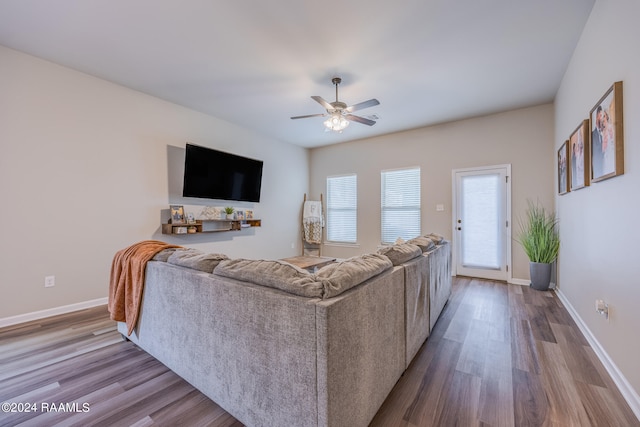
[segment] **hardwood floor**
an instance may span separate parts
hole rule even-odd
[[[554,293],[535,291],[525,287],[469,278],[455,278],[453,294],[431,335],[372,421],[371,426],[639,426],[637,420],[592,350]],[[0,412],[0,426],[148,426],[152,425],[183,426],[242,426],[239,422],[164,366],[131,343],[122,341],[104,306],[65,315],[0,329],[0,402],[13,402],[9,409],[28,409],[32,412]]]

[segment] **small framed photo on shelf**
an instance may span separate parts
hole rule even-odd
[[[245,219],[253,219],[253,211],[251,210],[245,210]]]
[[[566,194],[569,190],[569,177],[567,165],[568,150],[569,140],[562,144],[562,145],[558,151],[557,163],[558,175],[558,193],[561,195]]]
[[[593,108],[590,113],[591,145],[591,181],[596,182],[624,174],[623,120],[622,101],[622,81],[613,84]]]
[[[574,131],[571,135],[569,141],[570,173],[570,190],[572,191],[583,188],[589,185],[590,177],[590,161],[589,150],[590,146],[588,137],[589,125],[589,120],[584,120]]]
[[[193,213],[194,212],[188,212],[186,215],[187,223],[190,224],[195,224],[196,222],[195,217]]]
[[[170,209],[171,221],[172,224],[182,224],[186,223],[185,218],[184,206],[180,205],[170,205]]]
[[[241,210],[236,210],[236,219],[239,220],[244,220],[245,218],[245,211]]]

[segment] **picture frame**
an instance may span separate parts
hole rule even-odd
[[[245,213],[245,219],[250,220],[248,219],[253,219],[253,210],[246,210]]]
[[[188,212],[186,215],[186,220],[188,224],[195,224],[196,222],[195,217],[193,212]]]
[[[590,154],[590,146],[588,134],[589,130],[589,120],[584,120],[572,133],[569,139],[569,159],[570,167],[569,169],[570,177],[569,181],[570,185],[570,191],[574,191],[590,185],[591,170],[590,167],[591,163]]]
[[[236,220],[244,220],[245,218],[245,212],[242,210],[237,210],[235,211],[236,215]]]
[[[591,110],[589,118],[590,122],[589,127],[591,134],[591,181],[596,182],[624,174],[624,145],[623,122],[623,83],[620,81],[613,84]]]
[[[559,149],[557,157],[558,189],[558,194],[562,195],[568,193],[570,190],[570,182],[569,184],[570,177],[569,173],[568,164],[567,165],[569,151],[568,149],[569,145],[569,141],[565,141]]]
[[[184,206],[180,205],[170,205],[170,213],[171,223],[174,224],[184,224],[186,223],[185,218]]]

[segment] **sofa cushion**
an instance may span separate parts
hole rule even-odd
[[[378,253],[387,256],[390,260],[394,266],[396,266],[406,262],[421,255],[422,251],[420,247],[416,245],[409,243],[404,243],[402,244],[396,244],[385,247],[378,250]]]
[[[314,275],[305,270],[283,261],[271,260],[258,260],[237,259],[223,261],[215,268],[214,274],[259,285],[282,290],[286,292],[301,296],[322,298],[322,284],[316,281]]]
[[[367,254],[355,257],[339,262],[331,264],[320,269],[315,276],[322,285],[323,289],[323,298],[330,298],[340,294],[375,276],[393,267],[392,263],[388,257],[380,254]]]
[[[168,257],[167,262],[171,264],[189,268],[209,273],[212,273],[215,267],[223,260],[229,259],[225,254],[205,253],[196,249],[181,249],[175,251]]]
[[[156,261],[167,262],[169,257],[179,248],[167,248],[157,253],[152,259],[152,260]]]
[[[419,246],[422,252],[426,252],[434,248],[435,244],[433,240],[429,237],[425,236],[420,236],[415,238],[408,241],[408,243],[410,243]]]
[[[427,237],[434,241],[434,242],[436,245],[440,245],[445,239],[443,238],[445,237],[441,235],[436,233],[430,233],[425,236],[426,237]]]

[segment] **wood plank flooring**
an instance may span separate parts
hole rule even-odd
[[[640,426],[637,420],[583,336],[554,293],[535,291],[525,287],[469,278],[455,278],[453,294],[431,335],[376,415],[370,426]],[[0,426],[221,426],[239,426],[243,425],[161,364],[131,343],[122,340],[103,306],[74,313],[0,329],[0,402],[19,404],[29,403],[31,412],[0,412]]]

